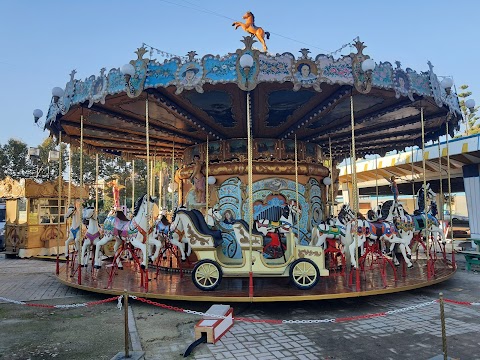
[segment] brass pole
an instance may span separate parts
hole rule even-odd
[[[83,189],[84,185],[83,174],[83,147],[84,125],[84,117],[82,113],[80,120],[81,124],[80,125],[80,190],[79,201],[80,203],[78,211],[82,214],[83,196]],[[78,264],[81,265],[83,264],[83,259],[81,259],[81,253],[80,249],[77,249],[78,259]],[[80,226],[80,238],[83,239],[83,229],[81,225]],[[81,269],[78,270],[78,276],[80,280],[81,270]]]
[[[205,159],[206,165],[205,184],[205,206],[206,216],[208,216],[209,202],[208,180],[209,172],[209,140],[207,135]]]
[[[98,217],[98,187],[99,169],[99,160],[98,153],[96,153],[95,157],[96,157],[95,161],[96,165],[95,180],[95,210]]]
[[[251,122],[251,105],[250,92],[247,92],[247,132],[248,164],[248,181],[249,191],[248,195],[249,199],[249,261],[249,297],[253,299],[253,276],[252,241],[253,215],[253,168],[252,170],[253,162],[252,158],[253,156],[252,152],[253,148]]]
[[[358,201],[358,196],[356,176],[356,165],[355,134],[355,124],[354,111],[353,94],[350,97],[351,123],[351,133],[352,137],[351,141],[352,145],[352,157],[351,161],[352,165],[352,183],[353,187],[352,192],[353,192],[354,208],[355,217],[354,219],[356,228],[357,223]],[[360,291],[360,281],[358,248],[358,236],[357,231],[354,232],[355,244],[355,255],[357,267],[356,268],[356,291]]]
[[[427,266],[427,278],[430,278],[431,275],[430,270],[430,245],[428,227],[428,218],[427,203],[426,180],[426,170],[425,147],[425,140],[424,117],[424,109],[422,106],[421,111],[421,122],[422,144],[422,157],[423,175],[424,197],[424,205],[425,227],[426,248]]]
[[[60,236],[61,228],[60,230],[61,210],[61,204],[62,182],[62,145],[61,147],[62,142],[61,137],[62,133],[60,130],[59,135],[59,165],[58,188],[58,214],[57,229],[56,264],[56,275],[59,275],[59,250]]]
[[[331,138],[329,136],[329,145],[330,165],[330,172],[331,182],[330,186],[331,194],[331,199],[330,216],[333,216],[334,210],[334,189],[333,170],[333,158],[331,142]]]
[[[146,247],[145,247],[147,255],[146,257],[148,258],[149,248],[149,236],[148,236],[150,229],[150,195],[151,195],[150,191],[151,181],[150,176],[151,170],[149,165],[150,163],[150,151],[149,128],[149,97],[148,92],[146,96],[145,109],[146,143],[146,154],[147,176],[147,191],[146,216],[147,224],[145,229],[147,233],[146,240]],[[145,288],[148,292],[148,259],[145,265],[146,278],[145,281]]]
[[[378,158],[376,153],[375,156],[375,171],[376,177],[375,181],[376,185],[376,208],[378,209],[379,198],[378,185]]]
[[[295,179],[296,199],[296,205],[298,209],[299,207],[299,193],[298,172],[298,152],[297,135],[295,134],[294,138],[295,144],[294,142],[295,148]],[[300,243],[300,237],[299,222],[300,218],[297,218],[297,229],[298,243]]]
[[[414,145],[412,145],[411,152],[411,171],[412,191],[413,209],[414,211],[415,209],[415,192],[414,173]]]
[[[174,188],[175,164],[174,160],[175,156],[175,142],[173,142],[172,155],[172,167],[171,182],[171,186],[172,194],[171,198],[172,204],[172,215],[175,207],[174,200],[174,192],[175,194]]]
[[[135,192],[135,162],[136,161],[132,160],[132,175],[131,179],[132,183],[132,202],[131,207],[132,217],[134,212]]]
[[[451,168],[450,164],[449,143],[449,121],[447,118],[446,125],[446,143],[447,165],[447,179],[448,185],[449,201],[450,225],[450,233],[452,252],[452,264],[455,269],[455,265],[456,267],[455,260],[454,242],[453,231],[452,211],[452,207],[451,184]]]
[[[440,190],[439,205],[439,216],[440,220],[444,220],[443,201],[443,196],[444,198],[443,191],[443,185],[442,164],[442,158],[440,142],[440,137],[438,137],[438,149],[439,169]]]
[[[69,148],[68,157],[69,171],[69,175],[68,179],[69,179],[68,189],[68,193],[67,204],[70,205],[71,199],[71,193],[72,175],[72,147],[70,144]]]
[[[162,188],[162,177],[163,157],[160,157],[159,172],[159,180],[158,184],[159,190],[159,207],[163,209],[162,202],[163,189]]]

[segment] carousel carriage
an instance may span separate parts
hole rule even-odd
[[[76,79],[73,71],[63,92],[52,99],[45,124],[53,136],[61,136],[69,142],[84,144],[91,151],[104,152],[132,159],[146,157],[148,171],[153,171],[151,154],[170,164],[169,192],[160,187],[160,206],[169,202],[171,209],[184,205],[187,209],[177,211],[170,227],[170,235],[162,235],[163,243],[177,244],[180,252],[179,261],[188,259],[193,265],[193,280],[197,287],[208,290],[218,287],[222,276],[249,275],[250,279],[257,276],[291,276],[298,288],[313,288],[317,280],[302,285],[294,279],[299,267],[315,268],[316,278],[329,274],[325,264],[325,250],[321,245],[327,216],[333,216],[333,205],[338,189],[336,163],[347,157],[402,148],[444,135],[447,129],[450,135],[458,125],[460,110],[456,94],[440,82],[430,63],[427,71],[419,72],[386,62],[375,63],[363,52],[366,46],[356,38],[351,44],[357,51],[337,58],[322,54],[312,57],[308,49],[301,49],[298,58],[288,52],[274,55],[255,49],[253,35],[242,40],[244,47],[222,57],[208,54],[199,59],[193,50],[184,57],[174,57],[161,62],[144,56],[155,49],[142,46],[136,52],[137,58],[124,66],[82,80]],[[363,226],[361,220],[353,218],[342,225],[349,226],[345,248],[350,247],[352,263],[358,262],[359,228]],[[284,227],[277,211],[291,205],[298,210],[296,219]],[[246,14],[247,24],[234,23],[247,31],[259,29]],[[215,229],[209,229],[203,216],[212,211]],[[358,210],[354,194],[350,202],[354,215]],[[215,274],[207,281],[206,273]],[[254,34],[263,38],[263,31]],[[310,236],[316,230],[314,242]],[[149,244],[142,251],[146,255]]]

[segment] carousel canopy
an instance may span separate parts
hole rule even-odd
[[[348,157],[351,138],[351,95],[353,100],[357,154],[380,153],[421,143],[420,111],[424,109],[425,131],[426,141],[445,134],[445,121],[451,121],[450,133],[457,127],[461,115],[457,95],[442,83],[434,72],[430,61],[426,71],[417,72],[409,68],[403,70],[400,63],[374,62],[363,51],[365,47],[361,41],[355,42],[356,52],[336,59],[326,55],[310,56],[308,49],[301,49],[298,58],[290,53],[271,55],[252,48],[254,41],[250,36],[243,39],[244,47],[224,56],[206,55],[199,59],[193,51],[183,58],[172,58],[161,62],[143,57],[149,51],[143,46],[136,51],[137,59],[119,68],[101,70],[99,75],[93,75],[83,80],[75,79],[75,70],[64,88],[54,94],[47,116],[46,126],[54,136],[61,132],[63,140],[74,144],[79,142],[82,114],[84,144],[92,150],[136,157],[146,154],[146,98],[148,103],[150,151],[158,155],[169,156],[175,143],[176,152],[180,157],[185,148],[209,140],[223,140],[247,137],[247,92],[251,92],[252,132],[254,138],[292,139],[296,135],[298,140],[319,144],[327,154],[330,137],[335,158]]]

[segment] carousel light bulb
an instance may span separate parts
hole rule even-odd
[[[239,60],[240,66],[245,69],[246,68],[250,68],[253,66],[254,60],[252,56],[250,54],[246,53],[242,55]]]
[[[446,90],[447,95],[449,95],[451,91],[451,87],[453,86],[453,79],[451,78],[445,77],[441,82],[441,87]]]
[[[35,123],[37,123],[39,119],[43,116],[43,111],[39,109],[35,109],[33,112],[33,116],[34,116]]]
[[[475,100],[473,99],[469,99],[465,101],[465,106],[471,111],[469,112],[473,112],[475,107]]]
[[[58,87],[54,87],[52,90],[52,94],[54,102],[57,103],[60,97],[62,97],[64,94],[64,90],[62,88]]]
[[[375,63],[373,59],[367,59],[362,62],[361,67],[363,72],[370,72],[374,70],[375,68]]]
[[[131,77],[135,74],[135,69],[133,65],[129,63],[123,65],[120,69],[121,72],[125,77],[126,82],[129,82]]]
[[[323,184],[329,186],[327,185],[331,185],[332,181],[330,177],[325,177],[323,180]]]
[[[216,178],[213,176],[209,176],[208,179],[208,184],[211,185],[212,185],[216,183]]]

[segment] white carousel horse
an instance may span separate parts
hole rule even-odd
[[[348,204],[344,204],[341,209],[339,213],[337,218],[330,218],[313,227],[311,236],[311,240],[310,245],[320,247],[326,250],[326,239],[336,239],[341,240],[341,236],[345,237],[346,226],[347,222],[353,220],[355,217],[354,213],[351,209]]]
[[[208,227],[213,227],[215,223],[220,221],[222,218],[218,204],[209,209],[207,215],[204,217],[198,210],[194,209],[189,211],[184,208],[180,208],[175,210],[170,229],[171,238],[170,240],[171,244],[177,246],[181,253],[181,260],[185,261],[187,256],[191,254],[192,247],[190,243],[190,238],[186,235],[186,231],[188,225],[195,227],[200,233],[213,238],[216,246],[220,245],[223,241],[219,230],[213,230]],[[188,243],[187,250],[185,248]]]
[[[430,184],[427,182],[425,191],[423,185],[417,193],[417,208],[414,212],[413,219],[415,228],[414,230],[414,234],[419,234],[422,232],[429,232],[437,234],[437,237],[440,237],[442,241],[442,245],[446,243],[445,235],[443,229],[440,227],[440,223],[436,217],[438,213],[437,205],[435,201],[436,193],[430,188]],[[427,216],[425,219],[425,212],[426,204],[424,204],[424,192],[426,191],[427,198],[430,202],[430,207],[427,212]]]
[[[74,241],[75,249],[78,251],[81,247],[81,212],[77,208],[75,204],[71,204],[68,208],[65,214],[65,218],[72,218],[71,226],[68,232],[68,236],[65,242],[65,256],[68,260],[69,256],[69,252],[68,250],[70,242]]]
[[[358,235],[358,247],[363,246],[367,238],[374,242],[381,241],[385,241],[391,244],[398,244],[404,259],[409,269],[414,266],[413,265],[407,255],[406,249],[409,244],[406,240],[398,236],[398,232],[393,221],[393,201],[390,200],[384,203],[382,207],[382,221],[377,221],[361,220],[362,224],[359,223],[356,230]],[[352,265],[356,268],[357,266],[354,254],[355,248],[355,243],[351,242],[349,250],[350,250]]]
[[[80,260],[82,265],[86,267],[88,263],[83,263],[87,249],[90,247],[94,248],[100,239],[101,235],[99,230],[97,214],[94,207],[93,203],[91,204],[87,204],[87,206],[84,210],[83,219],[88,221],[88,225],[84,240],[82,247]]]
[[[160,250],[160,243],[153,235],[149,228],[149,222],[147,216],[147,208],[148,214],[153,215],[153,211],[158,212],[158,207],[152,198],[148,199],[145,195],[136,200],[133,217],[130,221],[124,215],[121,219],[118,211],[115,216],[109,216],[105,219],[104,226],[104,235],[102,239],[98,241],[95,252],[95,268],[101,268],[101,261],[99,257],[99,253],[100,247],[106,244],[111,240],[115,240],[114,252],[117,253],[118,248],[123,244],[129,243],[135,248],[141,250],[143,258],[142,257],[141,267],[146,269],[148,253],[146,245],[148,236],[148,241],[156,245],[156,249],[155,253],[151,259],[153,261],[157,258]],[[120,269],[123,267],[119,259],[117,257],[117,264]]]
[[[265,237],[269,232],[273,232],[276,228],[281,234],[288,233],[297,222],[297,218],[301,215],[301,211],[298,206],[295,205],[294,201],[289,202],[291,203],[283,206],[273,206],[260,212],[257,216],[258,220],[255,221],[256,229]],[[269,213],[270,213],[270,216],[264,216]],[[296,238],[298,242],[298,236]]]

